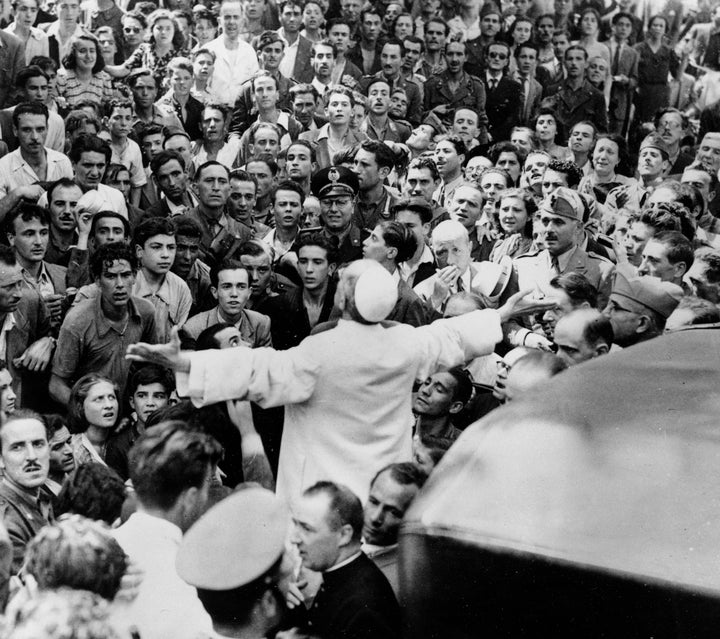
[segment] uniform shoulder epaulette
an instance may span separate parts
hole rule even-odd
[[[521,255],[512,258],[514,262],[515,261],[525,258],[537,257],[538,256],[542,253],[542,250],[535,250],[537,251],[532,251],[524,253]]]

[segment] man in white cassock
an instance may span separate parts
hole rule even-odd
[[[127,349],[130,360],[158,363],[176,371],[178,395],[189,396],[197,407],[231,399],[247,399],[264,407],[285,406],[285,422],[281,444],[277,486],[278,495],[292,506],[305,488],[322,479],[345,483],[364,503],[372,477],[384,465],[411,460],[411,392],[415,380],[490,353],[503,336],[501,324],[517,314],[537,311],[547,307],[547,302],[523,302],[523,293],[513,296],[498,310],[481,310],[418,328],[383,321],[396,304],[397,286],[391,275],[375,261],[363,260],[352,263],[342,273],[334,302],[343,314],[335,327],[308,337],[296,347],[282,352],[269,348],[244,348],[195,352],[181,352],[176,334],[170,343],[162,345],[136,344]]]

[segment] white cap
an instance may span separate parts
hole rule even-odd
[[[397,284],[390,273],[376,262],[378,268],[368,268],[357,278],[354,291],[354,303],[358,312],[367,322],[376,323],[386,319],[397,303],[398,293]]]
[[[109,202],[103,194],[96,190],[92,189],[82,195],[77,204],[77,211],[86,211],[95,214],[99,213],[101,211],[115,211],[115,207]]]

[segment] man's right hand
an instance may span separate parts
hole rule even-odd
[[[171,333],[169,342],[165,344],[155,344],[139,343],[130,345],[127,351],[126,358],[132,361],[157,364],[162,367],[167,368],[175,372],[184,372],[189,373],[190,369],[190,358],[188,354],[181,350],[181,345],[178,327],[173,327]]]
[[[22,198],[33,201],[37,201],[45,192],[44,188],[38,184],[33,184],[16,188],[14,191],[18,198]]]

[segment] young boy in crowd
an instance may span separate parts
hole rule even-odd
[[[105,123],[109,133],[112,152],[111,162],[121,164],[129,170],[131,182],[130,203],[134,206],[139,206],[141,193],[147,182],[147,177],[143,168],[142,155],[139,145],[128,137],[132,129],[134,114],[132,102],[128,100],[111,100],[107,105]]]

